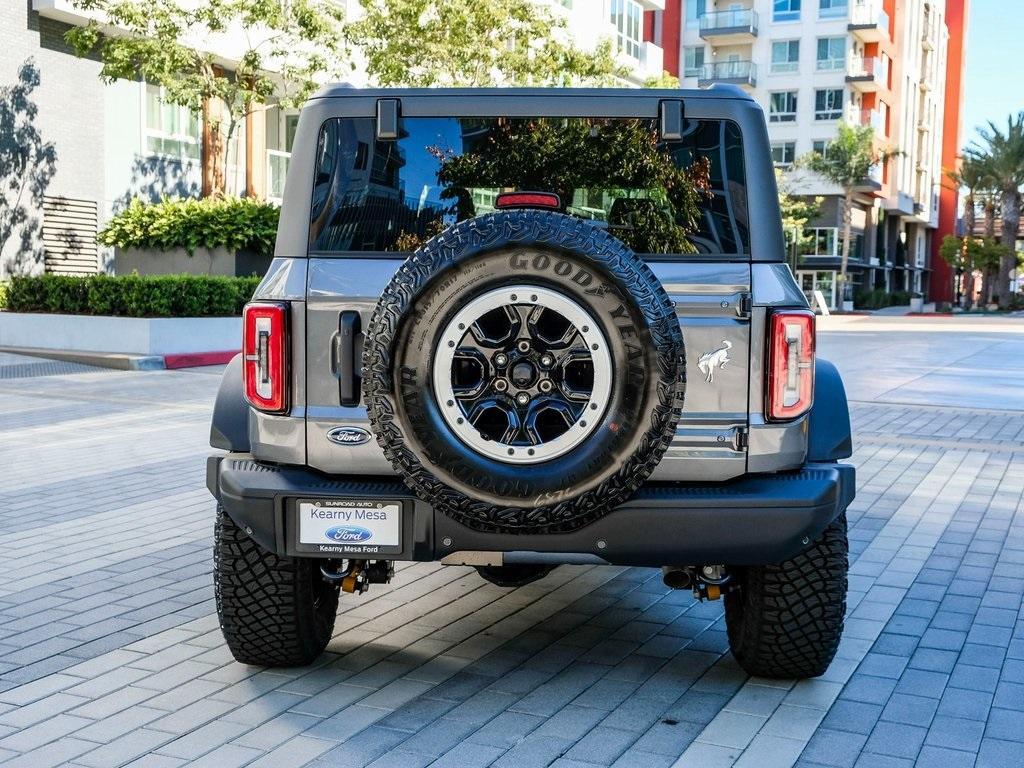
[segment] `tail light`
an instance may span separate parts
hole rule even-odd
[[[806,310],[775,310],[769,317],[768,393],[765,415],[770,420],[777,421],[794,419],[810,409],[813,399],[813,390],[815,331],[815,315]]]
[[[288,307],[286,303],[270,302],[254,302],[246,305],[243,312],[243,376],[245,397],[252,406],[261,411],[279,413],[288,409]]]

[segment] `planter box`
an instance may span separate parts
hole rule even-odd
[[[917,298],[913,297],[909,299],[910,311],[914,313],[922,313],[924,304],[923,303],[923,298]]]
[[[214,249],[199,248],[190,256],[185,249],[160,250],[146,249],[115,249],[114,270],[115,275],[128,275],[136,272],[140,275],[164,275],[181,274],[233,276],[265,275],[272,257],[259,255],[250,251],[231,252],[222,247]]]
[[[106,353],[162,357],[239,350],[241,343],[241,317],[191,318],[137,318],[0,312],[0,347],[6,347]]]

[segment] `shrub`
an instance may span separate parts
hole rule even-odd
[[[158,276],[120,276],[96,275],[82,277],[46,274],[32,277],[13,277],[8,285],[6,307],[9,311],[137,317],[203,317],[240,315],[243,306],[251,297],[262,278],[180,275]]]
[[[879,309],[891,306],[898,306],[909,305],[911,294],[903,291],[896,291],[888,292],[883,289],[874,289],[870,291],[865,291],[858,294],[855,300],[855,306],[859,309]]]
[[[133,200],[126,209],[112,217],[96,238],[101,244],[123,248],[140,248],[162,250],[184,248],[191,256],[198,247],[210,248],[223,247],[231,251],[249,250],[262,255],[272,255],[280,212],[276,206],[250,198],[215,197],[199,199],[165,199],[158,203],[145,203],[137,199]]]

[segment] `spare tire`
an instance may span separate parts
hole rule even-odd
[[[385,454],[407,485],[436,509],[473,529],[512,533],[560,532],[580,528],[626,500],[653,471],[673,438],[683,402],[686,372],[683,342],[673,303],[647,265],[618,240],[586,220],[550,212],[514,209],[463,221],[430,240],[407,259],[383,292],[366,331],[363,360],[363,391],[372,429]]]

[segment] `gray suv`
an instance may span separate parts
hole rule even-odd
[[[509,587],[530,583],[563,563],[661,567],[666,585],[724,603],[731,652],[749,673],[769,677],[806,677],[824,673],[841,639],[847,583],[846,509],[855,494],[849,419],[844,387],[833,365],[815,357],[815,319],[788,266],[763,111],[741,90],[360,90],[337,85],[323,90],[303,108],[294,143],[273,263],[244,314],[243,351],[225,371],[214,414],[208,468],[208,486],[218,501],[214,574],[221,628],[237,660],[271,667],[310,663],[323,651],[332,633],[340,592],[358,593],[392,578],[394,561],[430,561],[474,567],[484,579]]]

